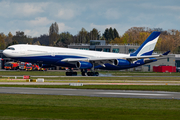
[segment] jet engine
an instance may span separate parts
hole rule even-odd
[[[130,65],[130,62],[127,60],[121,59],[117,59],[115,60],[114,61],[114,65],[119,66],[125,66]]]
[[[80,69],[89,69],[93,67],[93,65],[91,63],[83,61],[80,61],[76,63],[76,67]]]

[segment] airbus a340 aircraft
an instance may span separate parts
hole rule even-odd
[[[168,54],[170,52],[167,52],[161,55],[152,55],[155,46],[159,37],[160,33],[155,31],[151,34],[137,50],[133,53],[127,54],[111,53],[94,51],[86,50],[82,50],[66,48],[55,47],[43,46],[36,45],[20,44],[10,46],[2,52],[7,57],[17,60],[25,62],[37,63],[41,65],[56,66],[61,66],[70,68],[70,71],[66,72],[67,77],[68,76],[77,75],[77,72],[73,72],[71,68],[77,68],[81,69],[82,76],[88,75],[89,76],[97,76],[100,74],[97,72],[95,72],[95,69],[117,70],[119,70],[131,68],[143,65],[148,63],[157,61],[158,59],[162,59],[163,56]],[[91,69],[91,72],[87,72],[87,69]]]

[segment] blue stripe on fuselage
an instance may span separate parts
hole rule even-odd
[[[62,59],[69,58],[85,58],[83,57],[75,56],[71,56],[65,55],[67,56],[63,55],[63,56],[58,55],[54,56],[49,55],[47,56],[38,56],[24,57],[15,57],[12,59],[18,60],[24,62],[37,63],[46,64],[50,64],[59,66],[68,67],[77,67],[73,64],[70,64],[65,62],[61,62]]]

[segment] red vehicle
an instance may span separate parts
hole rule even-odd
[[[47,71],[47,68],[40,68],[39,71]]]
[[[33,70],[39,70],[41,68],[36,64],[33,65]]]
[[[27,63],[26,66],[26,71],[30,71],[33,70],[33,65],[31,63]]]
[[[26,70],[26,64],[28,63],[22,62],[19,64],[19,69],[22,70]]]
[[[16,62],[7,62],[6,64],[5,62],[5,67],[3,67],[7,70],[17,70],[19,68],[19,64]]]
[[[19,69],[22,70],[32,71],[30,70],[34,71],[46,71],[47,69],[48,68],[43,68],[39,67],[39,65],[26,62],[21,62],[19,65]]]

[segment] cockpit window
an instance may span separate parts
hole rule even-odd
[[[6,48],[10,50],[15,50],[15,48],[11,47]]]

